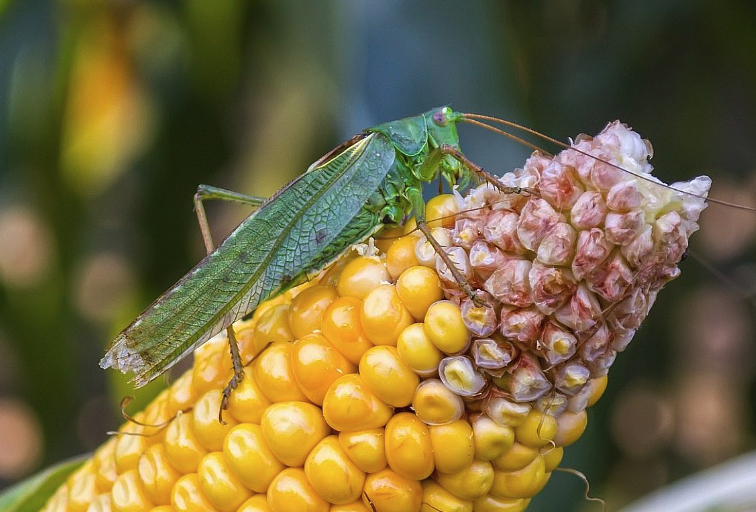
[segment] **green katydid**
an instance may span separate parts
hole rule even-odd
[[[264,201],[216,189],[204,188],[195,200],[208,254],[197,266],[150,306],[114,340],[99,366],[134,373],[133,381],[138,388],[158,377],[194,349],[225,328],[228,332],[234,375],[224,392],[224,408],[231,392],[243,376],[243,368],[231,325],[234,321],[254,311],[260,303],[293,287],[324,268],[355,244],[363,241],[386,226],[401,224],[412,212],[419,228],[434,247],[464,291],[472,296],[471,290],[441,247],[435,242],[425,222],[425,206],[422,196],[422,184],[441,178],[453,185],[481,179],[509,194],[528,192],[515,187],[507,187],[466,158],[460,150],[456,126],[457,122],[470,122],[501,133],[531,147],[535,146],[480,121],[495,121],[542,136],[518,125],[485,116],[458,113],[446,106],[415,116],[370,128],[334,149],[310,166],[307,172]],[[219,197],[245,201],[260,206],[213,251],[201,203],[202,197]]]

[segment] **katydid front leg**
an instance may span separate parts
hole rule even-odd
[[[203,200],[214,199],[236,201],[258,208],[266,199],[246,195],[206,185],[199,185],[198,189],[194,196],[195,210],[207,253],[210,254],[215,249],[203,204]],[[224,390],[218,418],[220,423],[227,424],[223,418],[223,411],[228,408],[230,394],[240,383],[244,379],[243,366],[238,345],[232,325],[229,325],[226,329],[234,374]]]

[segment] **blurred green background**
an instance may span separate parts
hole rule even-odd
[[[443,105],[512,119],[564,140],[581,132],[594,133],[618,117],[654,143],[656,172],[667,183],[707,173],[716,181],[712,196],[753,205],[756,180],[756,4],[745,0],[690,0],[398,1],[270,1],[0,0],[0,489],[52,462],[95,448],[119,422],[119,397],[133,392],[119,374],[100,370],[97,364],[107,342],[139,312],[194,265],[204,253],[190,199],[199,182],[257,195],[270,195],[324,153],[362,128]],[[754,306],[747,296],[755,290],[754,242],[756,215],[712,205],[693,243],[693,251],[722,274],[707,271],[694,257],[683,264],[683,275],[662,293],[644,328],[614,366],[606,396],[591,412],[586,436],[568,450],[562,465],[583,471],[611,510],[672,481],[754,448],[755,373]],[[472,159],[501,174],[522,164],[528,151],[500,137],[463,126],[462,146]],[[598,510],[583,500],[583,484],[573,476],[556,474],[531,510]],[[212,204],[208,208],[216,239],[228,231],[248,213],[243,206]],[[165,384],[161,381],[139,392],[142,403]]]

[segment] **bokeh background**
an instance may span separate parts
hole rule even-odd
[[[97,364],[107,342],[138,313],[202,258],[203,248],[190,200],[199,182],[257,195],[270,195],[332,147],[367,126],[448,104],[458,109],[507,117],[564,140],[581,132],[594,133],[618,117],[654,142],[657,174],[668,183],[706,173],[716,180],[712,196],[750,205],[756,204],[756,4],[745,0],[546,0],[520,1],[382,0],[268,1],[0,0],[0,489],[46,465],[94,448],[120,423],[118,403],[123,395],[134,394],[119,374],[100,370]],[[605,398],[591,411],[587,433],[567,451],[562,465],[582,470],[611,510],[668,483],[753,449],[755,441],[754,245],[756,214],[712,205],[693,243],[694,256],[684,263],[682,277],[668,286],[635,340],[614,366]],[[521,165],[528,151],[501,137],[463,126],[462,145],[469,156],[499,174]],[[556,474],[531,510],[597,510],[597,505],[583,501],[583,483],[568,474]],[[226,233],[248,213],[242,205],[208,205],[216,239]],[[165,384],[159,381],[136,394],[142,404]]]

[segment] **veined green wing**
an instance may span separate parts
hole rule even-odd
[[[124,372],[133,371],[136,386],[144,385],[166,371],[185,355],[239,318],[252,311],[263,301],[275,295],[303,276],[322,268],[353,244],[375,232],[380,225],[377,215],[365,208],[366,201],[378,188],[393,164],[396,154],[391,142],[381,133],[371,133],[355,138],[317,162],[305,173],[273,196],[239,226],[210,254],[166,293],[158,299],[116,338],[100,363],[103,368],[113,367]]]

